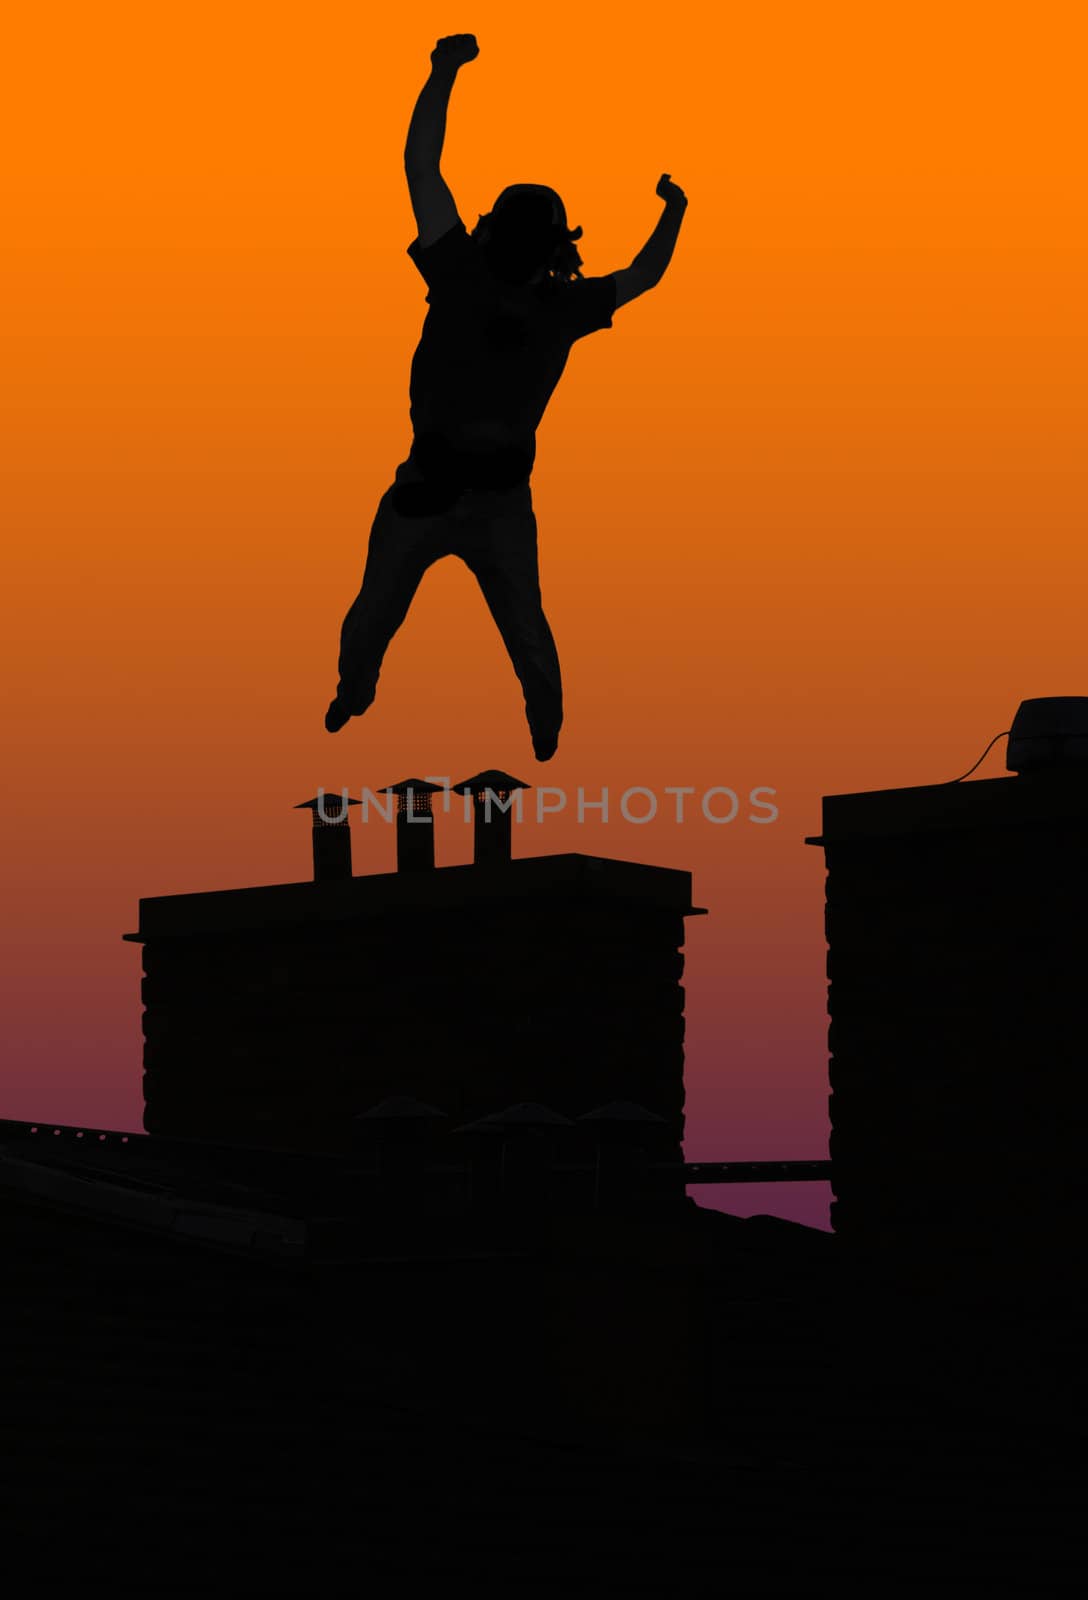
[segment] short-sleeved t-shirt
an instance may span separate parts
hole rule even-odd
[[[424,460],[448,447],[493,453],[505,480],[529,477],[535,455],[535,432],[576,340],[611,325],[617,301],[614,276],[510,285],[491,272],[482,249],[459,222],[425,248],[415,239],[406,251],[427,283],[429,307],[411,368],[410,405],[417,457]]]

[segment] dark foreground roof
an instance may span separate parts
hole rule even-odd
[[[370,1260],[314,1262],[283,1251],[232,1251],[197,1233],[171,1236],[10,1182],[1,1197],[6,1307],[1,1352],[5,1515],[36,1590],[66,1577],[127,1592],[338,1593],[379,1580],[381,1593],[433,1582],[510,1595],[579,1592],[688,1594],[698,1585],[740,1595],[802,1592],[830,1582],[842,1593],[1047,1594],[1069,1577],[1078,1479],[1067,1458],[1083,1435],[1083,1414],[1068,1391],[1084,1331],[1067,1305],[1009,1295],[985,1303],[911,1298],[846,1259],[835,1237],[769,1218],[740,1219],[692,1208],[666,1222],[589,1216],[439,1239],[375,1216]],[[179,1184],[178,1159],[160,1150],[164,1191]],[[261,1211],[253,1190],[233,1194],[240,1211]],[[38,1169],[65,1176],[63,1160],[38,1155]]]

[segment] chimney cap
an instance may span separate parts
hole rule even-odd
[[[343,810],[344,804],[344,798],[342,792],[324,791],[322,796],[298,804],[293,809],[310,809],[316,811],[320,805]],[[359,805],[361,801],[348,797],[346,805]]]
[[[354,1121],[370,1120],[402,1121],[417,1120],[445,1120],[448,1114],[434,1106],[409,1096],[390,1096],[365,1111],[356,1114]]]
[[[621,1123],[649,1123],[665,1125],[666,1120],[639,1103],[622,1100],[615,1100],[583,1114],[576,1120]]]
[[[410,789],[414,794],[431,793],[438,793],[443,791],[443,785],[434,784],[420,778],[408,778],[397,783],[389,785],[378,791],[397,795],[406,796]]]
[[[488,769],[451,787],[453,792],[462,793],[473,793],[482,792],[488,789],[495,791],[509,791],[531,787],[532,785],[498,769]]]
[[[522,1102],[485,1116],[475,1121],[460,1125],[452,1131],[456,1134],[487,1135],[492,1138],[500,1136],[509,1130],[519,1128],[525,1129],[574,1126],[570,1119],[539,1103]]]
[[[525,1127],[572,1126],[571,1119],[542,1104],[535,1102],[520,1102],[484,1117],[481,1121],[485,1126],[499,1128],[520,1126]]]

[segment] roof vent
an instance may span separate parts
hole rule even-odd
[[[454,792],[472,795],[474,811],[474,865],[510,862],[512,856],[511,810],[516,798],[516,792],[531,786],[509,774],[495,769],[488,769],[452,787]]]
[[[434,869],[435,863],[433,812],[433,795],[443,787],[418,778],[410,778],[389,786],[382,791],[396,796],[396,855],[398,872]]]
[[[1088,697],[1042,697],[1023,701],[1018,708],[1009,736],[1006,765],[1009,770],[1018,773],[1060,769],[1088,768]]]
[[[356,800],[347,798],[346,793],[329,793],[320,789],[315,798],[297,805],[294,809],[311,809],[313,821],[312,832],[313,876],[315,883],[352,878],[351,841],[348,806],[361,804]]]

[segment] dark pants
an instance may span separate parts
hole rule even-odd
[[[391,639],[403,621],[425,571],[435,561],[451,554],[460,557],[474,574],[500,632],[523,691],[529,727],[535,742],[557,736],[562,722],[561,670],[551,630],[542,608],[538,571],[536,520],[528,481],[506,490],[467,490],[443,511],[406,514],[394,504],[399,485],[419,485],[423,476],[410,459],[397,466],[394,483],[382,496],[371,529],[361,590],[346,615],[341,630],[337,698],[351,714],[361,714],[373,701],[383,658]]]

